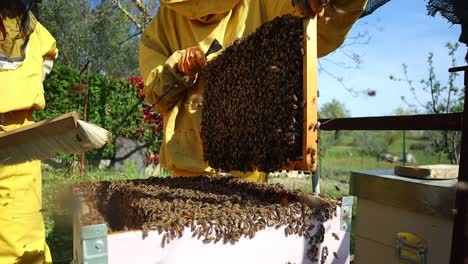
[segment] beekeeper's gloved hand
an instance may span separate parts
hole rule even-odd
[[[198,73],[202,71],[207,65],[207,61],[204,53],[200,47],[196,46],[197,47],[192,47],[187,49],[182,52],[182,56],[178,63],[178,70],[183,74],[188,76],[192,78]]]
[[[325,7],[329,4],[330,0],[293,0],[292,2],[294,7],[295,7],[297,15],[301,16],[302,17],[306,17],[318,15],[320,17],[324,16]]]

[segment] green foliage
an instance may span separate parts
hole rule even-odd
[[[399,107],[394,110],[393,114],[398,116],[405,115],[413,115],[418,114],[418,113],[417,109],[406,109],[402,107]]]
[[[383,136],[389,146],[391,145],[398,140],[401,136],[399,132],[385,132]]]
[[[107,74],[115,76],[129,76],[138,73],[138,38],[128,38],[134,34],[133,25],[122,12],[117,9],[108,1],[102,1],[95,5],[96,1],[88,0],[45,0],[40,6],[39,19],[42,24],[48,29],[55,38],[60,51],[58,61],[63,64],[69,65],[76,68],[81,68],[89,59],[93,71]]]
[[[326,103],[321,107],[319,112],[320,114],[320,118],[329,118],[331,119],[349,117],[350,115],[348,108],[347,110],[344,104],[335,99],[334,98],[331,102],[327,103]],[[341,132],[339,131],[335,131],[334,136],[334,140],[327,139],[327,136],[323,136],[322,141],[320,142],[324,142],[324,138],[327,145],[328,144],[332,144],[339,139]],[[322,151],[327,148],[325,147],[326,148],[322,148]]]
[[[326,154],[327,150],[334,146],[336,142],[336,140],[333,132],[321,130],[319,132],[319,146],[320,152],[318,153],[322,156],[326,156]]]
[[[389,145],[385,138],[381,136],[372,135],[372,132],[362,131],[354,133],[353,145],[358,149],[361,154],[372,155],[377,155],[383,153],[387,151],[389,147]]]
[[[417,143],[412,145],[411,145],[409,149],[412,151],[430,151],[430,148],[427,143]]]
[[[349,112],[344,104],[335,99],[328,103],[326,103],[320,108],[320,117],[323,118],[341,118],[348,117],[350,116]]]
[[[97,74],[90,74],[89,79],[89,85],[88,121],[107,129],[113,133],[114,138],[118,136],[133,139],[138,139],[143,142],[147,142],[150,146],[150,150],[158,152],[159,148],[158,141],[161,137],[160,134],[154,134],[146,129],[143,134],[137,133],[138,128],[144,123],[141,119],[141,114],[142,100],[137,93],[137,89],[132,86],[127,81]],[[79,72],[71,67],[56,65],[53,70],[44,83],[44,87],[46,100],[46,106],[45,111],[36,111],[34,117],[36,121],[55,117],[68,112],[77,111],[83,118],[84,92],[86,85],[79,85]],[[111,143],[106,145],[102,149],[93,151],[86,154],[88,159],[94,160],[103,158],[110,159],[114,156],[114,145]]]
[[[129,160],[125,160],[123,166],[123,173],[126,174],[130,175],[134,175],[138,174],[138,171],[135,162]]]

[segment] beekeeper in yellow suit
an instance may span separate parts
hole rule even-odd
[[[51,70],[52,62],[57,56],[56,42],[49,32],[40,24],[29,10],[34,3],[20,0],[0,0],[0,128],[0,133],[13,130],[33,123],[32,116],[33,109],[43,109],[45,105],[44,93],[42,83],[45,76]],[[51,255],[45,241],[45,231],[42,216],[41,170],[40,161],[34,161],[10,166],[2,165],[3,161],[0,161],[0,264],[21,263],[52,263]]]
[[[160,0],[160,8],[156,16],[142,35],[140,46],[140,69],[145,82],[146,103],[156,103],[159,95],[185,75],[192,77],[206,66],[207,62],[216,54],[205,59],[204,55],[214,39],[218,40],[224,48],[230,46],[234,40],[251,34],[262,24],[278,16],[291,13],[301,16],[319,15],[318,26],[318,55],[322,57],[335,50],[341,45],[352,26],[364,10],[367,0],[335,0],[331,6],[325,7],[328,0],[294,0],[292,4],[290,0]],[[173,172],[173,176],[192,176],[214,172],[204,161],[200,135],[201,127],[203,82],[198,82],[195,86],[187,90],[181,85],[170,91],[155,107],[157,111],[164,114],[164,132],[160,155],[161,165]],[[246,180],[260,182],[265,181],[265,174],[257,172],[246,173],[230,172]]]

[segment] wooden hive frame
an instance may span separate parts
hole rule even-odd
[[[303,66],[303,96],[305,103],[303,109],[304,113],[303,124],[303,139],[302,160],[292,162],[283,169],[287,170],[292,170],[311,171],[315,173],[317,167],[318,149],[318,104],[317,100],[318,94],[318,70],[317,37],[317,19],[314,18],[304,20],[304,43]]]

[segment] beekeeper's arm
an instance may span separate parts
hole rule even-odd
[[[178,63],[182,56],[183,51],[170,52],[169,42],[166,37],[164,26],[170,26],[171,23],[163,23],[161,16],[157,15],[149,25],[143,34],[141,38],[139,50],[139,57],[140,69],[145,85],[144,91],[146,103],[152,104],[156,102],[158,97],[167,89],[175,84],[183,75],[178,70]],[[171,91],[158,102],[155,107],[158,112],[162,113],[173,107],[177,102],[181,100],[184,95],[185,90],[183,84],[171,89]]]
[[[322,0],[293,0],[294,8],[290,0],[262,0],[263,7],[265,11],[265,15],[269,21],[277,16],[292,13],[299,16],[308,16],[314,14],[318,14],[318,56],[322,57],[337,49],[344,41],[349,31],[366,7],[367,0],[335,0],[331,1],[333,6],[323,7]]]
[[[43,56],[44,61],[43,64],[43,80],[45,79],[46,75],[48,75],[51,71],[53,67],[53,60],[57,58],[58,56],[58,50],[56,46],[56,41],[48,31],[38,22],[37,22],[35,31],[36,30],[39,36],[41,53]]]

